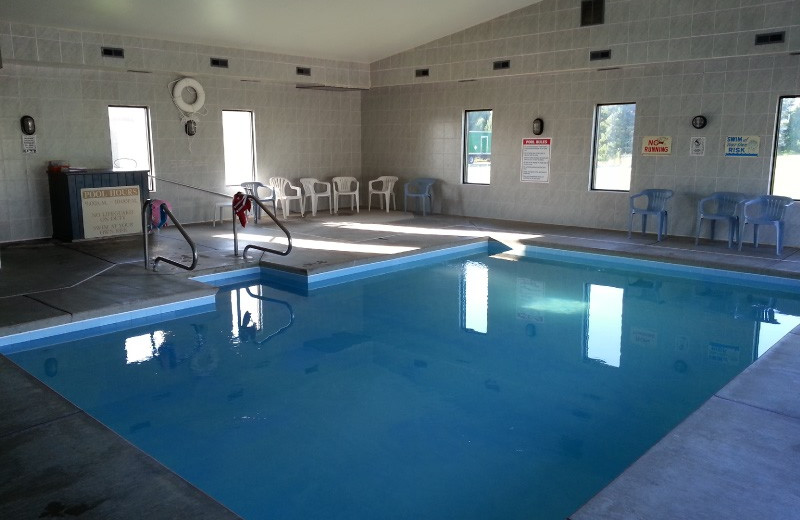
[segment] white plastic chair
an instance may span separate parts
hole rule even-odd
[[[385,196],[386,204],[386,211],[388,214],[390,207],[389,209],[390,197],[395,209],[397,211],[395,195],[393,191],[394,185],[398,181],[398,177],[390,176],[381,176],[368,182],[368,211],[371,210],[371,199],[372,195],[378,195],[381,210],[383,207],[383,201]]]
[[[242,182],[240,186],[244,189],[246,194],[251,195],[260,201],[266,203],[271,201],[273,206],[273,213],[277,213],[276,204],[275,190],[257,181]],[[260,215],[261,208],[258,205],[254,204],[254,219],[257,224]],[[263,197],[258,193],[260,188],[269,189],[270,193],[268,197]],[[222,208],[221,210],[217,204],[216,208],[220,210],[220,219],[222,222]],[[225,206],[230,207],[230,202],[227,202]]]
[[[763,195],[747,201],[743,203],[739,235],[739,243],[738,250],[742,250],[744,231],[748,223],[753,224],[753,237],[754,247],[758,248],[758,226],[763,224],[766,225],[773,225],[776,230],[776,255],[780,255],[782,251],[784,230],[784,216],[786,208],[794,203],[793,199],[787,197],[768,195]]]
[[[303,190],[303,198],[310,198],[311,202],[312,215],[316,216],[319,198],[328,197],[329,208],[329,212],[332,213],[333,209],[331,198],[331,183],[329,182],[321,181],[315,178],[301,178],[300,180]],[[325,188],[318,192],[316,186],[321,186]]]
[[[333,187],[333,196],[334,212],[338,214],[339,202],[339,196],[351,196],[351,212],[354,206],[357,212],[360,212],[359,203],[359,183],[355,177],[335,177],[332,179]]]
[[[290,203],[294,200],[298,201],[300,208],[300,215],[303,216],[304,212],[304,200],[301,193],[301,188],[293,185],[287,178],[281,177],[271,177],[267,182],[269,187],[273,189],[276,198],[276,202],[280,204],[282,208],[284,219],[287,219],[290,212]]]

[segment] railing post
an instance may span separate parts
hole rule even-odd
[[[234,248],[235,256],[238,256],[238,238],[236,225],[236,221],[237,217],[234,208],[233,210],[233,205],[231,205],[232,217],[233,234],[234,240]]]
[[[152,219],[151,213],[152,211],[152,200],[148,199],[143,203],[142,214],[142,234],[143,238],[144,260],[144,265],[145,269],[149,269],[149,253],[148,232],[147,225]]]

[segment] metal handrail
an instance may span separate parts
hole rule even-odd
[[[183,227],[177,220],[167,206],[162,204],[161,209],[162,207],[169,218],[170,218],[189,245],[192,251],[192,263],[188,266],[172,260],[159,256],[152,261],[152,270],[156,272],[159,261],[163,261],[171,265],[187,270],[194,270],[198,261],[198,254],[195,242],[192,240]],[[145,269],[149,269],[149,256],[148,225],[152,220],[152,199],[147,199],[144,203],[142,211],[142,230],[144,250],[144,259]]]
[[[289,322],[285,325],[281,326],[279,329],[260,340],[256,341],[257,344],[261,345],[289,329],[294,324],[295,316],[291,304],[285,301],[259,295],[253,294],[248,286],[245,290],[248,295],[259,300],[282,305],[286,307],[289,313]]]
[[[252,244],[248,244],[244,249],[241,257],[245,260],[248,249],[256,249],[265,252],[270,252],[282,256],[286,256],[292,251],[292,239],[289,230],[277,220],[276,216],[257,198],[250,194],[245,194],[245,200],[249,200],[253,203],[257,204],[286,235],[288,241],[288,245],[286,251],[281,251]],[[235,256],[238,256],[238,237],[236,224],[237,218],[232,206],[233,220],[234,250]]]

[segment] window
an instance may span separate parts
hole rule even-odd
[[[225,168],[225,179],[226,185],[238,185],[255,179],[255,155],[253,121],[253,113],[249,111],[231,111],[223,110],[222,115]]]
[[[114,106],[108,106],[110,136],[112,152],[112,162],[114,170],[149,170],[151,177],[149,177],[149,187],[150,191],[155,191],[154,173],[152,169],[152,151],[149,112],[148,107]]]
[[[800,96],[780,97],[778,120],[776,131],[775,148],[773,163],[772,188],[772,194],[790,197],[794,199],[800,199]]]
[[[490,184],[492,134],[492,110],[465,111],[464,130],[464,159],[463,182],[469,184]]]
[[[586,313],[585,338],[585,358],[609,366],[620,367],[621,353],[622,317],[624,291],[620,288],[593,284],[588,284],[586,288],[588,304]]]
[[[592,182],[591,186],[593,190],[623,191],[630,191],[635,113],[636,104],[623,104],[598,105],[595,114],[594,139],[594,148],[592,168]]]

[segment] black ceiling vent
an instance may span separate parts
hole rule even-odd
[[[590,51],[590,58],[589,56],[590,61],[603,60],[611,58],[611,52],[610,48],[605,50]]]
[[[493,62],[493,70],[499,70],[510,69],[510,60],[501,60]]]
[[[604,24],[604,0],[581,0],[581,13],[580,26],[586,26]]]
[[[755,37],[755,45],[762,45],[782,43],[785,41],[785,31],[779,31],[781,32],[767,33],[757,34]]]
[[[217,58],[211,57],[210,60],[210,65],[211,67],[222,68],[228,68],[229,66],[229,60],[226,58]]]
[[[101,47],[101,54],[103,57],[124,58],[124,49],[122,48],[105,47]]]
[[[419,78],[424,77],[429,77],[430,75],[430,69],[425,68],[427,69],[416,69],[415,72],[415,77]]]
[[[306,76],[310,77],[311,75],[311,69],[308,67],[298,67],[300,66],[296,67],[296,75],[301,76]]]

